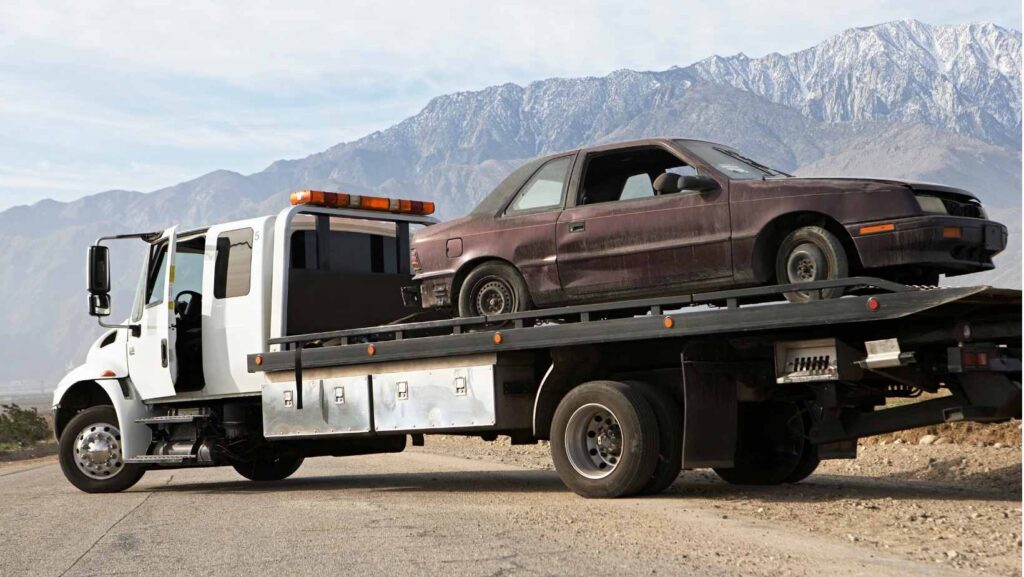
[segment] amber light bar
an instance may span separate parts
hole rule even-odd
[[[428,215],[434,213],[435,207],[434,202],[390,198],[311,190],[304,190],[291,193],[291,205],[309,205],[336,208],[347,208],[407,214]]]

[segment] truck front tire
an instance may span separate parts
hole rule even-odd
[[[552,457],[555,468],[563,482],[575,493],[587,498],[610,498],[634,495],[642,491],[652,478],[659,461],[659,437],[658,420],[648,401],[638,387],[615,381],[592,381],[578,386],[569,392],[558,405],[552,421],[551,438]]]
[[[126,490],[138,482],[146,471],[141,465],[125,463],[122,452],[122,442],[118,418],[113,407],[106,405],[91,407],[80,412],[66,425],[59,441],[58,453],[61,468],[66,478],[77,488],[88,493],[111,493]]]
[[[276,455],[259,456],[251,461],[237,462],[232,465],[238,474],[252,481],[278,481],[286,479],[297,471],[304,461],[304,457]]]

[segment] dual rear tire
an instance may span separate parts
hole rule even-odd
[[[581,496],[592,498],[609,498],[658,493],[668,487],[679,474],[681,462],[681,431],[678,406],[667,395],[644,383],[608,381],[593,381],[573,388],[560,402],[552,419],[551,442],[552,458],[557,472],[565,485]]]

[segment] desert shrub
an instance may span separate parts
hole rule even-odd
[[[50,436],[50,431],[46,422],[36,409],[28,409],[22,408],[15,404],[0,406],[1,411],[0,416],[0,444],[27,445],[46,439]]]

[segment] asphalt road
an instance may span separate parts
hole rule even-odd
[[[258,484],[240,479],[231,468],[150,472],[129,493],[87,496],[68,485],[54,461],[0,467],[0,575],[106,575],[163,574],[257,575],[270,574],[374,575],[750,575],[964,575],[950,568],[899,558],[846,541],[766,521],[725,515],[720,510],[676,496],[608,501],[583,500],[565,490],[553,472],[424,453],[309,460],[290,481]]]

